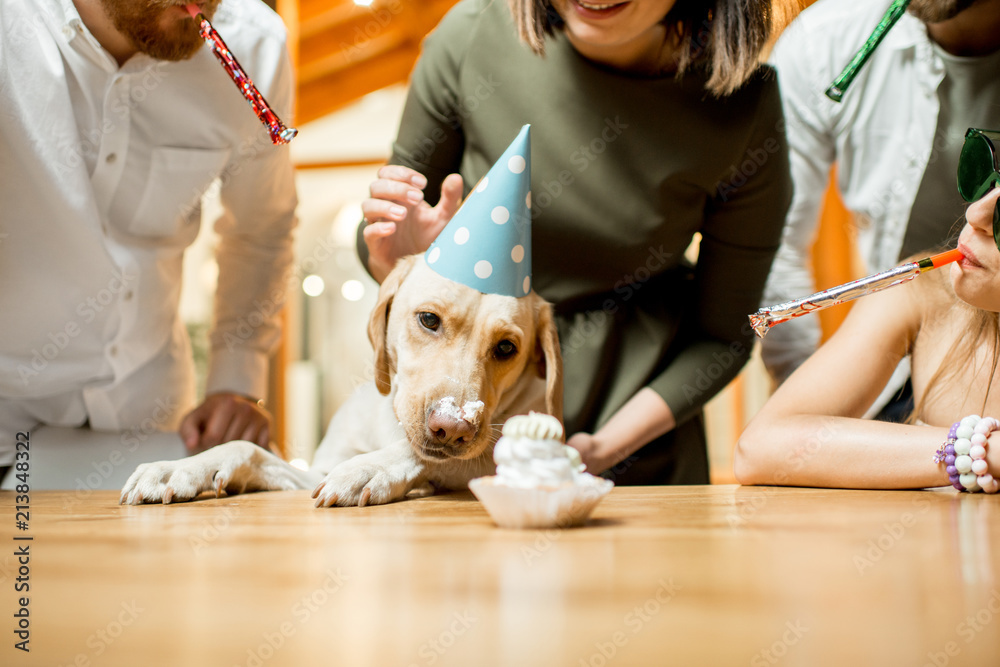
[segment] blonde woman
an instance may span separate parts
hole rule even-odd
[[[747,428],[738,443],[735,470],[740,483],[878,489],[939,487],[957,483],[966,488],[976,478],[975,488],[989,483],[1000,471],[1000,421],[1000,390],[997,386],[997,363],[1000,350],[1000,252],[994,234],[1000,231],[1000,191],[995,190],[969,207],[958,245],[965,257],[962,261],[898,287],[858,300],[840,330],[781,386]],[[899,360],[910,353],[916,409],[910,424],[894,424],[860,419],[891,375]],[[962,443],[951,442],[953,452],[945,451],[946,441],[962,441],[964,434],[951,427],[966,418],[974,433],[963,438],[986,452],[964,452]],[[961,455],[986,462],[973,465],[986,470],[987,478],[962,469]],[[977,430],[987,437],[974,439]]]
[[[464,193],[484,175],[525,122],[532,125],[533,288],[556,306],[565,365],[565,419],[569,440],[594,474],[605,470],[619,484],[707,483],[709,479],[701,407],[733,378],[748,358],[753,338],[745,314],[756,310],[791,195],[781,107],[775,74],[757,62],[771,30],[770,3],[735,0],[632,0],[613,4],[575,0],[531,1],[463,0],[427,39],[413,78],[390,165],[382,168],[363,207],[366,219],[359,236],[359,253],[375,278],[381,280],[399,257],[425,249],[454,213]],[[697,233],[702,237],[696,266],[683,255]]]

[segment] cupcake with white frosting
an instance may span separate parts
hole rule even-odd
[[[499,526],[509,528],[534,528],[567,527],[582,524],[600,500],[614,486],[611,481],[587,473],[576,450],[562,443],[563,429],[558,419],[548,415],[533,412],[528,415],[511,417],[505,424],[494,450],[497,475],[471,480],[469,487]]]

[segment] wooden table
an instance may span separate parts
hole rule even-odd
[[[265,493],[166,506],[119,507],[114,492],[97,491],[85,498],[65,492],[33,492],[29,531],[14,530],[13,493],[0,493],[4,545],[0,559],[2,665],[254,666],[369,665],[568,665],[978,665],[1000,665],[1000,498],[940,492],[879,492],[710,486],[659,488],[617,488],[601,503],[587,527],[560,531],[511,531],[495,528],[470,493],[411,500],[381,507],[316,510],[305,492]],[[30,545],[30,655],[14,650],[16,545]]]

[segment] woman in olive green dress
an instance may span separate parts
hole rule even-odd
[[[390,164],[382,168],[363,207],[366,219],[359,231],[359,255],[377,280],[382,280],[400,256],[425,250],[456,210],[464,193],[488,171],[524,123],[532,124],[533,289],[555,305],[565,364],[565,419],[569,443],[578,449],[591,472],[603,472],[620,484],[708,483],[709,475],[701,407],[736,375],[750,355],[753,340],[746,313],[756,311],[792,192],[776,74],[757,60],[770,32],[770,3],[729,0],[635,0],[609,5],[570,0],[462,0],[426,40],[412,82]],[[701,245],[694,265],[684,255],[697,234]]]

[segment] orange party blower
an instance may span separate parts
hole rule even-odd
[[[911,280],[920,274],[962,259],[963,255],[956,249],[904,264],[888,270],[826,290],[821,291],[807,297],[764,308],[749,316],[751,324],[758,337],[763,338],[771,327],[794,318],[846,302]]]

